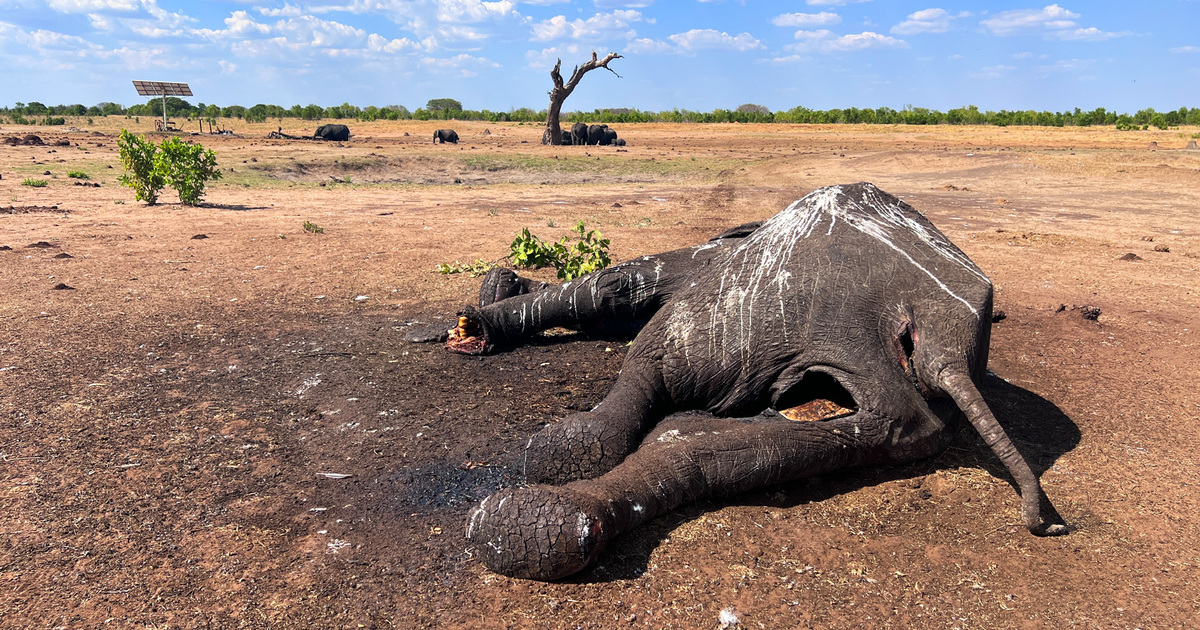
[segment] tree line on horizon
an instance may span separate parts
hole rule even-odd
[[[676,108],[657,112],[632,108],[614,108],[567,112],[562,115],[564,122],[625,123],[650,122],[687,123],[734,123],[852,124],[1043,126],[1115,126],[1119,129],[1144,129],[1152,126],[1162,129],[1183,125],[1200,125],[1200,108],[1181,107],[1177,110],[1161,112],[1149,107],[1130,114],[1098,108],[1086,112],[1078,108],[1065,112],[1026,110],[981,111],[977,106],[970,105],[945,111],[908,106],[898,110],[887,107],[817,110],[800,106],[773,112],[764,106],[748,103],[733,109],[720,109],[704,112]],[[431,99],[424,107],[413,110],[401,105],[359,107],[348,103],[327,108],[314,104],[285,108],[277,105],[257,104],[249,108],[238,105],[193,104],[177,97],[166,97],[166,110],[169,117],[215,121],[219,118],[259,122],[289,119],[307,120],[332,119],[367,121],[382,120],[464,120],[545,124],[546,110],[518,108],[503,112],[463,109],[461,102],[450,98]],[[118,115],[133,117],[162,115],[162,100],[154,99],[149,102],[125,107],[117,103],[104,102],[88,107],[81,104],[48,106],[38,102],[20,103],[0,109],[0,118],[14,124],[65,125],[65,117],[88,118]]]

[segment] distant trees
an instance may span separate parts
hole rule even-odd
[[[454,99],[446,98],[438,98],[436,99],[430,99],[427,103],[425,109],[430,112],[457,111],[462,111],[463,109],[461,102]]]
[[[747,113],[770,114],[770,110],[766,106],[750,103],[746,103],[737,107],[736,111],[740,113]]]
[[[718,109],[707,112],[682,109],[652,111],[621,107],[560,113],[560,121],[616,124],[644,122],[723,123],[860,124],[929,125],[1116,126],[1121,129],[1168,128],[1184,125],[1200,125],[1200,108],[1181,107],[1175,110],[1160,112],[1148,107],[1131,114],[1098,108],[1088,111],[1079,108],[1061,112],[1026,110],[983,111],[973,104],[942,111],[910,106],[898,110],[887,107],[816,110],[800,106],[773,112],[760,104],[746,103],[732,109]],[[411,110],[402,105],[360,107],[346,103],[328,107],[312,104],[287,108],[277,105],[260,103],[248,108],[238,105],[193,104],[176,97],[167,97],[168,116],[195,119],[233,118],[253,122],[288,119],[314,121],[319,119],[382,120],[442,120],[449,119],[547,124],[547,110],[518,108],[507,111],[465,110],[455,99],[432,99],[422,108]],[[39,102],[15,103],[13,107],[0,107],[0,118],[15,124],[33,124],[49,120],[57,124],[66,117],[89,117],[117,115],[159,117],[163,111],[161,98],[126,107],[106,101],[89,107],[79,104],[49,106]]]

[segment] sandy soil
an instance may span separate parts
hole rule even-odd
[[[1182,150],[1197,129],[1130,132],[1096,129],[617,125],[629,147],[542,147],[538,127],[473,123],[358,123],[345,144],[265,139],[276,123],[238,127],[239,137],[201,137],[227,171],[200,207],[140,204],[118,183],[115,135],[127,120],[114,118],[76,129],[1,126],[0,139],[32,133],[70,146],[0,146],[0,537],[0,626],[8,628],[344,627],[711,628],[728,608],[745,628],[1183,628],[1200,626],[1199,362],[1200,152]],[[499,261],[521,227],[555,239],[580,220],[610,238],[616,260],[696,243],[732,224],[768,217],[814,187],[869,180],[923,211],[991,276],[1007,318],[995,325],[985,396],[1035,467],[1073,532],[1064,538],[1036,539],[1019,526],[1017,495],[980,439],[965,431],[944,455],[911,466],[858,471],[689,506],[613,542],[593,569],[559,584],[516,580],[488,573],[462,535],[470,505],[500,486],[519,482],[513,460],[533,430],[601,399],[620,368],[625,343],[554,334],[502,355],[471,359],[402,341],[406,326],[448,318],[477,291],[478,279],[436,273],[439,262]],[[433,129],[457,128],[460,145],[431,145]],[[26,177],[49,180],[44,189],[20,185]]]

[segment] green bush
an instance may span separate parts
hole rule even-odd
[[[127,172],[120,177],[121,184],[135,189],[136,199],[154,206],[163,187],[169,185],[178,193],[181,203],[188,205],[197,205],[202,199],[207,181],[221,178],[221,174],[217,167],[215,151],[205,150],[200,144],[187,144],[177,137],[167,138],[157,147],[143,136],[138,136],[122,130],[118,143],[121,160]]]
[[[25,186],[36,187],[45,187],[48,185],[48,181],[44,179],[39,179],[27,178],[22,181],[21,185]]]
[[[509,258],[516,267],[535,267],[553,266],[557,271],[557,276],[565,282],[603,269],[611,264],[611,259],[608,253],[609,239],[602,238],[600,232],[587,230],[581,220],[573,230],[577,235],[577,240],[572,244],[569,237],[564,237],[554,244],[548,244],[525,228],[511,244]]]
[[[143,136],[132,134],[123,129],[117,141],[121,161],[127,171],[119,179],[120,184],[134,189],[136,199],[152,205],[157,204],[158,196],[165,184],[165,175],[157,158],[157,147]]]
[[[166,181],[179,195],[182,204],[192,206],[197,205],[202,199],[207,181],[219,179],[222,175],[217,167],[215,151],[205,149],[201,144],[187,144],[177,137],[169,137],[162,142],[159,155],[165,175]]]
[[[48,116],[43,119],[40,122],[41,125],[50,126],[58,126],[65,125],[66,121],[64,117],[56,117]]]
[[[305,220],[301,227],[308,232],[318,234],[324,234],[324,228],[310,221]]]
[[[67,173],[68,178],[81,179],[90,179],[90,176],[86,173],[82,171],[71,171]]]

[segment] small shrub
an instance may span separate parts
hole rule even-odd
[[[201,144],[187,144],[177,137],[169,137],[162,142],[159,155],[166,181],[179,195],[181,203],[191,206],[197,205],[202,199],[207,181],[219,179],[221,174],[217,166],[215,151],[205,149]]]
[[[118,143],[121,160],[127,172],[118,179],[122,185],[134,188],[137,199],[154,206],[163,187],[169,185],[179,194],[180,202],[186,205],[197,205],[202,199],[207,181],[222,177],[217,165],[215,152],[204,149],[203,145],[186,143],[177,137],[167,138],[157,147],[143,136],[138,136],[122,130]]]
[[[133,188],[137,200],[153,205],[157,203],[158,196],[165,184],[165,176],[159,163],[156,159],[157,151],[155,146],[143,136],[134,135],[123,129],[117,141],[121,161],[127,171],[119,179],[121,185]]]
[[[557,271],[557,276],[565,282],[603,269],[611,264],[611,259],[608,253],[609,239],[604,239],[598,231],[587,231],[584,224],[581,220],[573,230],[577,235],[577,240],[572,244],[570,237],[564,237],[554,244],[548,244],[525,228],[521,232],[511,244],[509,258],[516,267],[535,267],[553,266]]]
[[[472,277],[477,277],[485,274],[492,269],[498,266],[496,263],[476,259],[473,263],[463,264],[456,260],[454,263],[439,263],[438,267],[438,271],[443,274],[450,274],[467,273]]]
[[[44,179],[39,179],[27,178],[22,181],[21,185],[25,186],[34,187],[45,187],[48,185],[48,181]]]
[[[67,173],[68,178],[81,179],[90,179],[90,176],[86,173],[82,171],[71,171]]]
[[[43,119],[40,122],[41,125],[50,126],[58,126],[65,125],[66,121],[64,117],[54,117],[48,116]]]
[[[509,258],[516,267],[537,268],[552,265],[555,260],[554,253],[551,247],[538,237],[530,232],[528,228],[524,228],[511,244]]]
[[[564,237],[555,247],[559,254],[559,260],[562,266],[556,265],[558,278],[568,281],[603,269],[611,264],[611,259],[608,253],[609,239],[602,238],[601,234],[594,230],[586,231],[584,224],[581,220],[574,230],[578,235],[578,239],[573,245],[567,246],[568,239]]]
[[[322,234],[325,232],[324,228],[310,221],[306,220],[303,224],[302,227],[305,231],[316,234]]]

